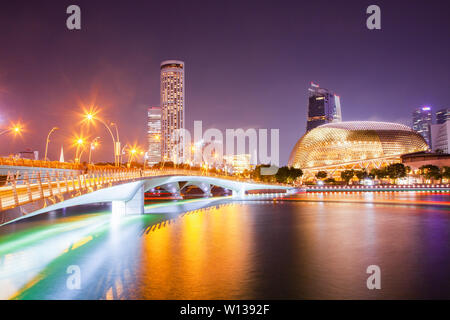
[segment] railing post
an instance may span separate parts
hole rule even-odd
[[[13,193],[14,201],[15,206],[18,206],[19,205],[19,201],[17,192],[16,183],[16,179],[13,175],[12,184],[12,189]]]
[[[87,173],[84,175],[85,181],[84,179],[85,183],[83,184],[85,184],[85,188],[89,188],[91,186],[90,175],[91,174]]]
[[[40,169],[37,174],[38,174],[38,190],[39,188],[40,199],[43,199],[44,197],[44,193],[42,183],[41,174]]]
[[[64,176],[65,190],[66,194],[69,190],[68,187],[67,172],[65,171],[64,171]]]
[[[61,189],[60,183],[60,179],[59,172],[56,178],[57,187],[58,193],[59,194],[61,195],[62,194]]]
[[[73,171],[71,171],[71,175],[72,187],[72,191],[75,191],[76,190],[75,183],[74,175]]]
[[[49,196],[53,196],[53,190],[50,176],[49,171],[46,172],[47,180],[47,185],[49,189]]]
[[[30,184],[30,180],[28,172],[25,172],[25,179],[27,190],[28,199],[31,203],[32,199],[32,196]]]

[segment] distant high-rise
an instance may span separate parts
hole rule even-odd
[[[162,61],[160,68],[160,99],[162,115],[162,119],[161,126],[162,130],[161,151],[161,155],[164,161],[172,161],[178,163],[183,159],[183,144],[175,139],[175,130],[180,129],[184,129],[185,101],[185,76],[184,71],[185,67],[183,61],[173,60]]]
[[[449,120],[450,120],[450,108],[445,108],[438,110],[436,113],[436,124],[442,124]]]
[[[413,129],[421,135],[425,140],[431,149],[431,135],[432,115],[432,111],[430,106],[424,106],[417,109],[413,112]]]
[[[439,152],[448,154],[450,150],[450,121],[446,121],[446,122],[438,124],[433,124],[431,127],[432,149],[435,152]]]
[[[308,89],[309,93],[308,112],[307,127],[307,132],[323,124],[334,122],[341,122],[342,120],[341,112],[340,97],[334,94],[335,93],[330,93],[327,89],[321,88],[316,84],[311,82],[311,87]]]
[[[150,166],[159,163],[161,160],[161,107],[154,106],[156,107],[148,107],[148,143],[147,162]]]

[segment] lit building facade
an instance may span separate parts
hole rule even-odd
[[[291,153],[288,164],[292,167],[299,168],[312,175],[318,171],[327,171],[331,176],[343,170],[362,168],[367,170],[387,164],[401,161],[401,155],[428,150],[428,146],[423,137],[407,126],[395,123],[364,121],[351,121],[349,122],[331,123],[320,126],[305,134],[296,144]]]
[[[162,136],[161,129],[161,107],[153,107],[148,107],[148,143],[147,162],[150,166],[158,163],[161,161],[161,140]]]
[[[437,124],[432,125],[431,128],[432,148],[434,152],[437,152],[444,153],[448,154],[450,150],[450,143],[449,139],[450,135],[450,120],[448,120],[443,123]]]
[[[245,171],[245,170],[249,170],[251,169],[251,165],[250,161],[251,159],[251,155],[249,154],[238,154],[236,155],[226,155],[222,158],[224,158],[225,167],[228,172],[233,173],[241,173]]]
[[[420,134],[425,140],[430,147],[432,147],[431,138],[432,113],[431,107],[425,106],[415,110],[413,113],[413,130]]]
[[[182,162],[184,151],[184,142],[176,138],[176,130],[184,129],[185,125],[184,121],[185,117],[185,66],[183,61],[173,60],[166,60],[161,63],[160,70],[160,101],[162,114],[161,123],[161,155],[163,161],[172,161],[176,163]]]
[[[338,122],[342,121],[341,108],[340,101],[340,97],[328,91],[327,89],[321,88],[316,84],[311,82],[311,87],[307,90],[309,91],[308,106],[307,128],[307,132],[321,125],[328,123],[334,122]]]
[[[436,124],[442,124],[449,120],[450,120],[450,108],[445,108],[438,110],[436,113]]]

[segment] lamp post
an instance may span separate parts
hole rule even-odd
[[[85,115],[85,119],[88,121],[98,120],[101,124],[102,123],[107,130],[110,134],[113,142],[114,158],[115,162],[115,166],[118,166],[118,157],[119,157],[117,148],[121,149],[120,148],[120,145],[118,148],[116,143],[120,143],[118,140],[118,134],[117,125],[113,123],[110,125],[114,125],[116,128],[117,137],[117,141],[112,132],[111,128],[100,118],[95,117],[93,113],[88,113]]]
[[[128,158],[127,167],[129,168],[134,157],[134,156],[137,152],[138,151],[134,148],[130,150],[128,154]]]
[[[14,134],[18,134],[22,131],[22,127],[19,125],[15,125],[11,127],[0,132],[0,136],[9,132],[13,132]]]
[[[101,138],[100,137],[96,137],[96,138],[92,140],[90,145],[89,156],[88,163],[91,164],[92,149],[93,151],[97,145],[98,147],[98,144],[97,140]]]
[[[83,138],[79,138],[76,142],[77,146],[75,157],[75,163],[80,163],[80,160],[82,152],[81,151],[81,155],[80,153],[79,155],[80,147],[84,145],[84,141]]]
[[[111,126],[113,126],[115,127],[116,135],[116,140],[114,148],[115,152],[115,157],[116,155],[118,163],[120,166],[121,160],[121,153],[119,153],[121,149],[120,148],[120,142],[118,128],[117,124],[113,122],[111,122]]]
[[[129,148],[128,144],[125,144],[121,150],[119,157],[119,163],[121,166],[122,162],[122,156],[125,152],[125,150],[128,146]]]
[[[50,139],[49,141],[50,136],[54,131],[60,129],[57,127],[53,127],[49,132],[47,136],[46,143],[45,153],[44,157],[44,161],[47,161],[47,156],[48,146]]]

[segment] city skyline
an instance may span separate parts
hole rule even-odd
[[[83,27],[78,33],[67,30],[64,25],[66,3],[45,2],[23,6],[9,3],[1,14],[3,23],[11,26],[2,36],[2,42],[11,50],[0,53],[0,111],[3,127],[11,120],[22,119],[27,130],[22,139],[16,139],[13,147],[4,143],[0,147],[1,154],[15,153],[28,148],[42,152],[46,134],[55,124],[63,128],[53,135],[49,150],[49,158],[58,159],[60,147],[73,135],[73,114],[83,106],[98,105],[107,119],[117,119],[123,139],[146,146],[146,124],[142,117],[148,105],[157,105],[159,101],[159,62],[168,59],[182,59],[189,65],[186,99],[189,111],[186,115],[186,129],[192,129],[194,120],[202,120],[206,128],[280,128],[280,162],[284,165],[299,135],[305,132],[307,108],[307,87],[311,80],[340,93],[346,120],[373,120],[405,123],[411,126],[410,113],[419,106],[430,105],[435,111],[447,106],[449,43],[436,42],[428,36],[432,29],[435,37],[444,36],[449,24],[443,10],[436,10],[443,2],[431,8],[425,2],[409,4],[411,11],[402,10],[406,3],[379,2],[383,12],[383,29],[376,33],[365,29],[365,6],[359,2],[342,9],[336,4],[322,1],[312,4],[295,4],[288,2],[274,8],[264,1],[255,11],[251,5],[234,2],[192,6],[176,2],[174,8],[175,22],[162,28],[158,9],[163,5],[157,3],[150,11],[147,4],[138,2],[132,10],[118,2],[106,10],[96,3],[80,2],[83,13]],[[334,46],[333,52],[313,48],[319,42],[313,31],[323,30],[326,43]],[[109,141],[102,131],[104,146],[96,153],[97,161],[108,160]],[[307,17],[306,12],[322,12],[325,24]],[[46,116],[38,121],[32,117],[35,109]],[[220,27],[228,20],[236,23],[225,31]],[[218,19],[191,19],[211,14]],[[114,15],[121,11],[122,23],[118,23]],[[284,49],[268,51],[264,49],[276,46]],[[265,20],[265,27],[252,27]],[[310,44],[310,50],[302,50],[305,43]],[[31,28],[39,22],[40,28]],[[412,19],[418,23],[408,23]]]
[[[158,0],[76,0],[17,0],[3,3],[0,19],[0,300],[78,301],[101,300],[142,300],[149,316],[163,314],[163,318],[288,318],[320,303],[347,301],[402,300],[399,310],[406,311],[403,301],[450,299],[450,250],[450,40],[450,0],[340,0],[174,0],[170,2]],[[349,315],[351,305],[337,307]]]

